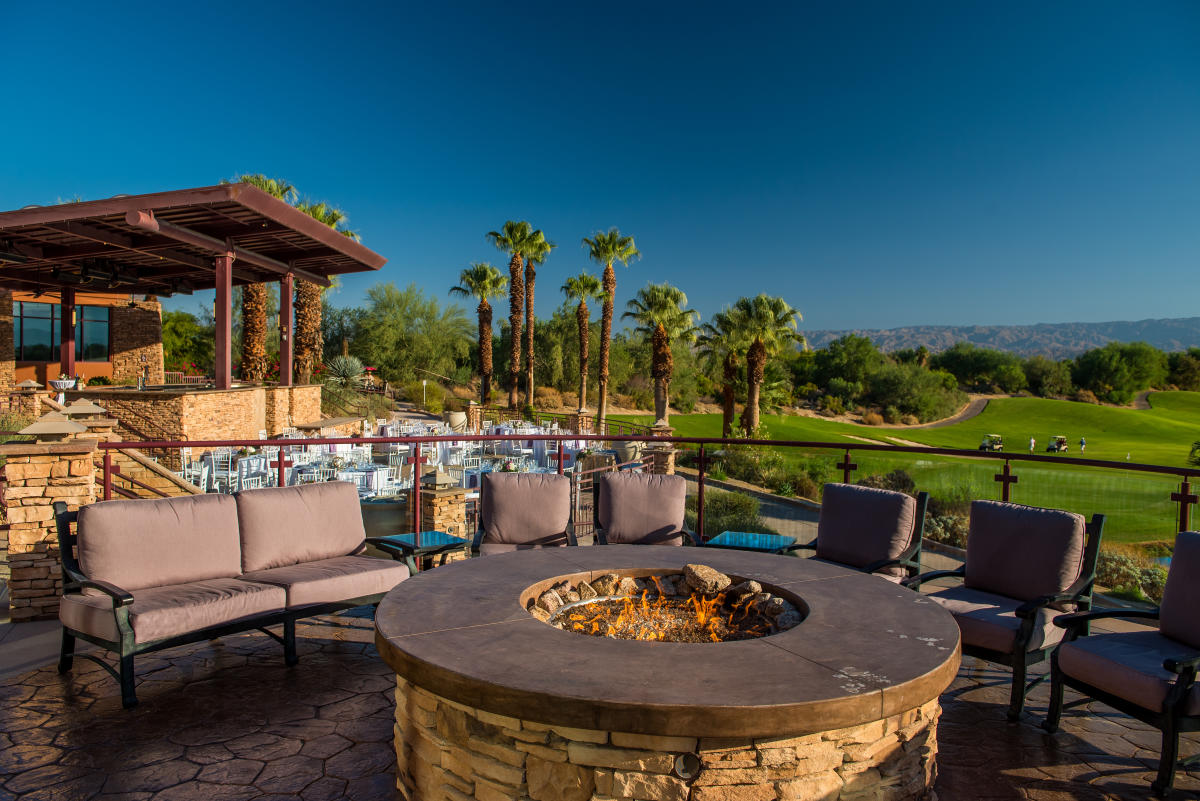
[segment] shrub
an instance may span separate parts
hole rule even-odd
[[[883,489],[915,495],[916,491],[915,482],[907,472],[901,469],[896,469],[885,475],[873,475],[864,478],[855,483],[861,486]]]
[[[444,408],[445,389],[442,385],[430,380],[423,386],[421,380],[413,380],[404,385],[403,390],[404,399],[420,407],[424,399],[424,409],[433,414],[441,414]]]
[[[87,379],[88,386],[103,386],[112,385],[113,381],[109,376],[100,375]]]
[[[578,409],[579,403],[579,399],[577,393],[573,392],[563,392],[561,396],[561,402],[564,407],[573,411]]]
[[[846,409],[842,399],[833,395],[823,395],[818,403],[819,411],[830,416],[844,414]]]
[[[905,414],[901,419],[902,424],[907,425],[917,425],[921,422],[917,416],[910,414]]]
[[[928,511],[931,516],[955,515],[964,516],[968,515],[973,497],[977,494],[971,486],[956,486],[936,493],[932,492],[928,504]]]
[[[794,487],[790,481],[785,481],[776,489],[776,493],[782,497],[794,497],[796,494]]]
[[[337,355],[325,361],[325,381],[343,387],[352,387],[357,386],[361,383],[365,370],[361,360],[354,356],[347,356]]]
[[[876,412],[868,412],[862,416],[863,423],[870,426],[876,426],[884,424],[884,417],[880,414]]]
[[[540,409],[556,409],[562,406],[563,400],[561,393],[557,390],[551,387],[540,386],[535,389],[535,406]]]
[[[1160,566],[1142,568],[1139,578],[1140,588],[1146,596],[1156,603],[1161,602],[1168,572]]]
[[[923,537],[929,540],[960,548],[966,547],[969,524],[968,518],[956,514],[935,515],[931,513],[927,517],[925,524]]]
[[[654,399],[653,392],[647,388],[633,388],[627,397],[629,406],[635,409],[644,410],[653,410],[654,406]]]
[[[804,473],[793,473],[788,482],[791,486],[795,495],[812,500],[819,500],[821,493],[821,484],[814,480],[808,475]]]
[[[1090,390],[1084,389],[1080,389],[1074,393],[1072,399],[1073,401],[1099,405],[1100,402],[1096,395]]]
[[[706,492],[705,505],[705,529],[703,533],[706,538],[711,538],[725,531],[735,531],[755,533],[778,533],[763,522],[759,514],[759,500],[753,496],[741,493],[720,491]],[[691,530],[696,531],[697,515],[696,511],[697,505],[696,496],[688,496],[686,502],[685,525]]]
[[[728,479],[728,475],[721,464],[719,463],[713,466],[708,472],[708,476],[714,479],[714,480],[723,481]]]
[[[901,422],[901,413],[895,406],[889,405],[884,410],[882,415],[884,420],[889,424],[896,424]]]

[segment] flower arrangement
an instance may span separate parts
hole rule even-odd
[[[503,463],[501,467],[499,472],[512,473],[517,471],[516,465],[513,461],[509,460]]]

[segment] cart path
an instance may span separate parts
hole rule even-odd
[[[935,422],[919,425],[902,427],[913,430],[942,428],[960,423],[973,418],[982,413],[989,403],[990,397],[972,396],[967,405],[955,415]]]
[[[1136,396],[1132,403],[1133,409],[1144,410],[1150,410],[1152,407],[1148,399],[1153,390],[1144,390]]]

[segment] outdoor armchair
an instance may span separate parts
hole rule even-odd
[[[923,527],[929,493],[921,492],[915,498],[904,493],[849,484],[831,483],[824,486],[816,539],[809,543],[792,545],[787,550],[813,550],[815,560],[851,567],[862,572],[874,573],[895,582],[919,573]]]
[[[915,589],[925,582],[952,577],[963,579],[961,585],[928,593],[928,597],[952,613],[960,627],[963,653],[991,662],[1010,666],[1014,671],[1007,719],[1018,720],[1028,691],[1045,679],[1044,675],[1026,685],[1027,667],[1045,661],[1062,638],[1062,630],[1053,625],[1053,617],[1060,612],[1089,610],[1104,516],[1097,514],[1086,525],[1083,516],[1069,512],[991,501],[975,501],[971,508],[965,565],[957,569],[930,572],[905,581],[905,585]]]
[[[540,548],[577,545],[571,520],[570,478],[563,475],[540,473],[513,473],[491,472],[483,474],[481,480],[479,526],[472,544],[473,553],[485,555]]]
[[[686,482],[681,476],[623,472],[606,472],[598,474],[593,484],[593,507],[596,521],[595,536],[597,544],[646,544],[679,546],[685,544],[699,544],[695,534],[685,529]]]
[[[1194,764],[1194,760],[1178,760],[1179,733],[1200,730],[1200,692],[1195,683],[1200,657],[1200,619],[1195,612],[1200,603],[1200,532],[1185,532],[1178,534],[1161,605],[1158,609],[1113,609],[1056,616],[1054,624],[1065,630],[1062,643],[1052,658],[1050,707],[1043,727],[1051,733],[1057,730],[1063,708],[1063,690],[1066,685],[1162,731],[1162,745],[1157,777],[1151,786],[1156,796],[1165,797],[1173,786],[1176,768]],[[1158,621],[1158,629],[1087,636],[1089,622],[1106,618],[1128,618]],[[1087,698],[1069,704],[1087,703]]]

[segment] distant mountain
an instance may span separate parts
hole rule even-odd
[[[815,331],[804,332],[810,347],[818,348],[841,336],[851,333],[869,337],[883,352],[925,346],[934,353],[944,350],[961,341],[966,341],[985,347],[1014,352],[1024,356],[1043,355],[1055,359],[1071,357],[1113,341],[1145,341],[1165,351],[1176,351],[1200,345],[1200,317],[1092,323],[1049,323],[1013,326],[917,326],[880,330]]]

